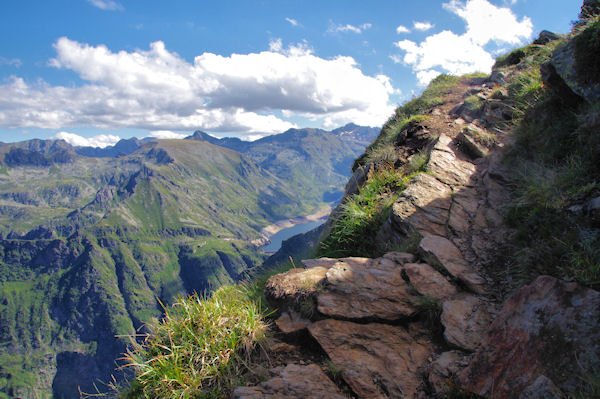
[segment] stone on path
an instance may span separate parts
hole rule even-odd
[[[354,262],[347,260],[338,262],[326,272],[326,282],[323,289],[317,294],[317,308],[319,312],[327,316],[348,319],[371,319],[396,320],[414,315],[417,310],[415,306],[418,297],[402,277],[402,265],[386,258],[378,258],[369,263]]]
[[[421,374],[433,349],[432,343],[423,338],[415,338],[401,327],[375,323],[363,324],[328,319],[317,322],[308,327],[309,331],[337,366],[342,369],[342,376],[356,395],[360,398],[415,398],[422,379]]]
[[[457,347],[470,351],[475,351],[480,345],[484,335],[492,320],[492,318],[488,310],[488,304],[476,297],[471,295],[461,294],[460,296],[452,300],[445,301],[442,306],[441,322],[445,329],[444,336],[447,342]]]
[[[286,334],[290,334],[298,332],[304,330],[311,323],[309,320],[305,319],[298,313],[292,310],[286,311],[288,312],[283,312],[279,318],[274,322],[277,326],[282,332]]]
[[[483,293],[485,281],[480,275],[475,272],[465,260],[460,250],[449,240],[440,236],[426,235],[419,244],[419,251],[423,259],[428,263],[441,269],[446,271],[451,275],[465,284],[468,288],[477,293]]]
[[[319,367],[313,364],[304,366],[295,364],[291,364],[284,367],[280,367],[274,370],[277,376],[266,381],[257,386],[251,387],[239,387],[234,390],[232,396],[235,399],[280,399],[287,398],[320,399],[326,398],[337,399],[345,399],[346,397],[341,393],[337,387],[324,373]]]
[[[467,365],[464,353],[457,351],[449,351],[441,354],[429,367],[429,373],[428,380],[436,394],[442,395],[449,392],[452,382],[452,378]]]
[[[446,299],[456,294],[457,290],[447,279],[428,264],[420,264],[408,263],[403,266],[404,271],[408,278],[412,286],[414,286],[419,294],[439,299]]]

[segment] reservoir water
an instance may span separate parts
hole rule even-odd
[[[285,240],[295,235],[307,232],[319,226],[324,223],[321,219],[320,221],[311,222],[299,224],[282,230],[276,233],[269,238],[271,243],[262,247],[262,250],[266,252],[275,252],[280,249],[283,240]]]

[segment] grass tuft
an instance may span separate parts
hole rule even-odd
[[[129,390],[125,393],[124,398],[213,398],[226,396],[233,386],[243,383],[244,375],[250,371],[250,355],[265,342],[267,327],[258,304],[251,300],[246,290],[237,286],[228,286],[217,289],[209,299],[195,295],[188,298],[180,298],[172,307],[165,309],[165,314],[162,320],[150,326],[152,333],[141,343],[133,341],[132,347],[125,356],[126,366],[135,368],[136,376]]]

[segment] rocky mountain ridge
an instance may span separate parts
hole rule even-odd
[[[370,246],[384,255],[377,257],[318,258],[303,261],[303,266],[269,278],[264,293],[279,315],[275,323],[281,342],[273,351],[277,361],[261,383],[234,389],[233,398],[317,397],[336,397],[379,398],[440,398],[453,397],[532,398],[598,397],[597,371],[600,366],[600,293],[589,286],[597,287],[597,280],[578,277],[579,283],[541,274],[516,290],[510,262],[501,251],[509,251],[508,242],[524,234],[510,219],[515,211],[514,198],[518,175],[507,167],[507,160],[523,142],[525,133],[508,134],[512,118],[524,118],[520,110],[529,108],[526,118],[554,120],[540,113],[557,104],[573,113],[598,101],[586,90],[580,90],[573,55],[568,63],[563,53],[576,44],[577,33],[568,38],[546,34],[535,44],[499,60],[490,77],[464,77],[454,86],[448,85],[441,100],[418,99],[399,111],[416,107],[423,115],[409,115],[391,141],[385,136],[393,118],[366,155],[356,160],[354,176],[348,184],[343,202],[332,214],[320,242],[327,242],[346,213],[347,203],[368,190],[367,186],[380,177],[382,168],[401,170],[417,154],[427,154],[423,173],[412,173],[392,204],[389,216],[373,235],[358,238],[378,244]],[[594,208],[598,192],[593,182],[559,209],[566,218],[569,211],[583,216],[581,228],[594,235]],[[546,89],[548,98],[532,107],[531,91],[541,95]],[[535,79],[540,67],[539,58],[547,62],[542,65],[543,89]],[[588,119],[591,134],[598,135],[598,124]],[[598,3],[586,0],[582,15]],[[592,145],[592,153],[585,153],[597,160],[598,148]],[[526,234],[547,234],[543,227]],[[599,269],[592,258],[589,272]],[[382,148],[392,148],[394,153],[378,151]],[[302,357],[297,353],[321,353]],[[523,75],[535,76],[529,83]],[[587,29],[598,29],[588,21]],[[547,265],[548,272],[559,273]]]

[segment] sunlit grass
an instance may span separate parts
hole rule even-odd
[[[244,288],[237,286],[226,286],[215,291],[210,298],[205,299],[197,295],[186,298],[180,298],[172,307],[165,309],[165,314],[162,320],[151,325],[151,334],[141,343],[135,342],[124,358],[128,366],[134,368],[136,375],[124,397],[129,398],[208,398],[227,396],[231,388],[243,382],[243,377],[250,369],[251,354],[265,342],[267,326],[263,318],[259,303],[252,300]]]

